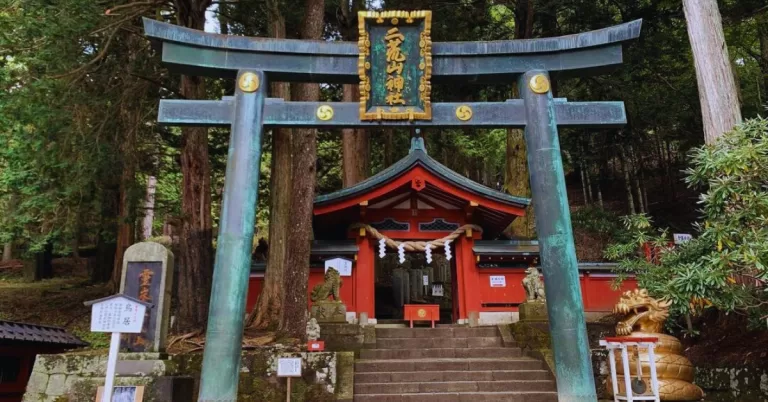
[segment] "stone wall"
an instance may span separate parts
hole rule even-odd
[[[738,402],[743,401],[768,402],[768,370],[745,367],[738,368],[697,368],[695,374],[694,382],[701,387],[705,391],[706,395],[705,401],[710,402]]]
[[[285,379],[276,377],[277,358],[282,357],[302,357],[304,361],[303,377],[292,380],[291,400],[301,402],[306,401],[319,402],[336,400],[335,393],[348,390],[337,390],[337,361],[348,362],[353,360],[346,357],[339,358],[337,353],[291,353],[276,347],[244,352],[242,356],[238,402],[280,402],[286,399]],[[185,402],[196,400],[203,353],[191,353],[180,355],[163,356],[158,354],[120,354],[115,385],[145,385],[144,402]],[[99,386],[103,386],[107,359],[106,354],[73,354],[38,355],[24,398],[22,402],[80,402],[94,399]],[[344,375],[349,376],[350,370],[344,368]]]

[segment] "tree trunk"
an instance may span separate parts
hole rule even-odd
[[[711,144],[741,121],[741,113],[735,81],[724,36],[721,17],[716,0],[683,0],[683,6],[687,24],[688,35],[693,52],[702,114],[705,142]]]
[[[531,197],[531,192],[527,162],[526,147],[524,135],[524,131],[520,129],[507,129],[506,151],[505,184],[508,193],[516,196]],[[519,0],[515,9],[515,39],[527,39],[532,37],[533,30],[534,0]],[[505,230],[505,234],[510,237],[531,238],[536,237],[533,204],[526,209],[526,215],[518,218]],[[516,84],[513,84],[512,98],[519,98],[519,92]]]
[[[264,283],[255,308],[249,315],[246,325],[261,329],[276,329],[279,325],[284,296],[283,292],[284,274],[287,261],[287,246],[289,235],[289,222],[291,202],[292,151],[291,144],[292,130],[285,128],[272,130],[272,151],[270,193],[269,246],[267,257],[267,268],[264,279]],[[269,17],[271,22],[269,29],[271,37],[280,38],[286,38],[285,20],[279,8],[277,0],[272,0],[267,3]],[[272,96],[286,100],[290,100],[290,83],[272,83]]]
[[[134,155],[138,129],[140,122],[141,111],[137,109],[132,110],[123,110],[121,115],[125,132],[121,145],[122,155],[122,171],[119,185],[116,248],[116,252],[112,270],[112,276],[110,286],[113,293],[118,293],[120,286],[124,252],[135,242],[134,209],[129,195],[135,181],[136,165]]]
[[[592,190],[591,180],[590,175],[590,171],[588,167],[584,165],[584,172],[586,179],[586,183],[587,195],[589,204],[592,204],[594,201]]]
[[[517,129],[508,129],[507,132],[505,178],[505,185],[508,193],[516,196],[525,197],[530,197],[531,193],[526,153],[526,145],[523,130]],[[515,219],[509,227],[505,230],[505,234],[510,237],[527,238],[533,238],[536,236],[535,229],[535,224],[533,204],[526,209],[526,215]]]
[[[638,208],[640,213],[644,213],[647,212],[647,207],[644,202],[644,199],[639,177],[640,176],[638,158],[633,146],[630,146],[629,149],[630,155],[629,164],[631,168],[632,173],[632,177],[637,197]]]
[[[289,227],[291,235],[289,239],[289,251],[284,276],[284,296],[279,331],[284,336],[301,340],[306,340],[307,305],[307,294],[309,270],[310,242],[312,235],[312,213],[316,176],[316,129],[295,129],[292,141],[293,156],[292,163],[292,188]],[[321,39],[324,25],[324,0],[305,0],[305,15],[301,32],[301,39]],[[318,101],[320,94],[319,84],[292,84],[292,99],[298,101]]]
[[[12,258],[13,242],[9,241],[4,244],[3,250],[2,261],[3,262],[7,262],[11,260]]]
[[[585,176],[584,166],[582,162],[579,167],[580,167],[580,175],[582,187],[583,199],[584,206],[589,205],[587,191],[587,184]]]
[[[601,209],[604,208],[603,196],[602,195],[601,186],[600,184],[602,180],[600,176],[596,183],[596,190],[598,202],[598,204]]]
[[[144,204],[144,216],[142,222],[142,240],[146,240],[152,237],[153,233],[154,210],[155,200],[155,196],[157,180],[155,176],[149,176],[147,181],[146,192],[146,196]]]
[[[763,94],[768,94],[768,12],[763,12],[762,14],[756,17],[760,49],[760,67],[762,75]]]
[[[626,153],[623,147],[620,148],[621,156],[619,159],[621,166],[621,168],[624,174],[625,188],[627,195],[629,213],[633,215],[637,213],[634,202],[632,190],[632,186],[629,168],[629,162],[626,158]]]
[[[343,187],[349,187],[367,178],[370,171],[369,161],[370,157],[369,146],[369,138],[365,129],[342,129],[342,177]],[[358,85],[346,84],[343,87],[343,102],[354,102],[359,101],[359,92]]]
[[[384,168],[388,167],[394,163],[394,129],[390,127],[388,128],[384,128],[384,158],[383,156],[384,164]]]

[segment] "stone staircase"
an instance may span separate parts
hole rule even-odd
[[[522,356],[521,350],[514,345],[505,345],[496,327],[441,327],[435,328],[376,328],[376,348],[362,350],[355,363],[354,402],[479,402],[500,401],[519,402],[557,402],[556,386],[553,378],[542,361]]]

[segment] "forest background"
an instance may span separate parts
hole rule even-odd
[[[43,255],[95,256],[90,280],[116,285],[124,249],[138,240],[166,235],[172,238],[179,280],[174,291],[178,332],[204,329],[229,134],[227,129],[171,128],[156,125],[158,101],[166,98],[217,99],[233,93],[233,80],[170,75],[141,30],[141,16],[230,35],[353,41],[357,39],[356,11],[368,9],[428,9],[433,11],[433,41],[476,41],[558,36],[598,29],[643,18],[641,39],[626,48],[624,65],[611,74],[553,82],[555,96],[581,101],[624,100],[630,124],[620,129],[562,129],[561,139],[580,260],[602,260],[605,249],[624,229],[617,215],[647,213],[658,225],[689,233],[701,214],[697,209],[698,193],[683,182],[689,151],[704,143],[701,108],[683,6],[679,0],[393,0],[370,2],[354,0],[158,0],[136,1],[48,0],[5,0],[0,7],[0,240],[4,258]],[[304,314],[306,303],[286,303],[284,297],[308,267],[311,195],[327,193],[355,183],[379,171],[407,154],[411,132],[399,130],[303,130],[268,131],[264,144],[254,257],[268,259],[270,274],[250,324],[297,334],[304,328],[288,318]],[[529,196],[524,143],[521,130],[431,129],[424,132],[429,153],[444,165],[482,184],[520,196]],[[726,0],[718,2],[743,118],[752,118],[763,112],[768,84],[768,8],[760,0]],[[502,101],[516,96],[513,83],[490,87],[460,82],[433,87],[435,101]],[[272,85],[271,96],[297,100],[355,101],[356,85]],[[535,238],[533,219],[519,219],[507,232],[512,237]]]

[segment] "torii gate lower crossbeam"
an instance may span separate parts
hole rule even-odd
[[[364,120],[354,117],[359,105],[347,103],[286,102],[267,99],[267,78],[312,82],[354,82],[357,76],[357,53],[352,43],[270,40],[214,35],[144,19],[146,35],[163,42],[162,58],[172,70],[215,76],[238,76],[236,95],[219,101],[162,101],[159,122],[168,125],[232,126],[209,315],[209,319],[198,402],[235,402],[237,397],[243,324],[257,196],[262,134],[265,127],[289,126],[316,127],[364,127],[387,126],[428,127],[524,127],[537,231],[546,288],[559,401],[594,402],[596,395],[589,350],[557,126],[612,127],[627,123],[622,102],[570,102],[552,97],[548,75],[593,72],[622,62],[622,42],[639,36],[641,21],[572,36],[522,41],[502,41],[483,43],[462,42],[435,44],[435,79],[445,81],[461,77],[477,82],[508,82],[517,79],[522,99],[494,103],[434,104],[432,119],[426,121]],[[458,113],[461,106],[468,106],[472,113]],[[324,104],[334,111],[329,117],[328,109],[319,110]]]

